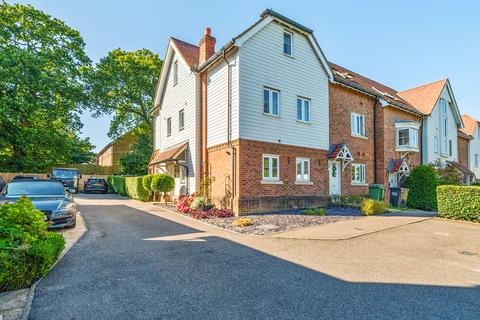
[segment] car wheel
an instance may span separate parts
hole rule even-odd
[[[72,225],[71,225],[65,228],[72,229],[76,227],[76,218],[74,222]]]

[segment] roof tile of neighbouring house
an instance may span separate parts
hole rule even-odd
[[[462,115],[462,117],[465,127],[461,129],[459,129],[459,131],[467,135],[473,136],[475,132],[475,130],[480,124],[476,119],[466,114]]]
[[[419,114],[419,111],[413,106],[397,94],[399,93],[396,90],[361,75],[331,62],[329,62],[330,67],[334,73],[335,81],[354,88],[361,91],[377,96],[380,96],[389,103],[407,111]]]
[[[194,68],[198,66],[199,58],[199,47],[181,40],[171,37],[172,42],[173,42],[183,58],[188,64],[190,68]]]
[[[398,93],[403,99],[407,101],[418,110],[426,115],[430,115],[435,106],[438,99],[448,79],[444,79],[438,81],[407,90]]]

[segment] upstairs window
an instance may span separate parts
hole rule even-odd
[[[262,168],[263,176],[263,180],[279,180],[279,169],[280,171],[279,164],[279,156],[277,155],[263,155],[263,163]]]
[[[264,88],[264,113],[270,115],[279,116],[280,100],[279,102],[280,96],[280,92],[276,90],[267,88]]]
[[[365,116],[360,114],[352,113],[351,116],[351,134],[354,136],[366,137],[365,130]]]
[[[409,148],[418,149],[418,129],[410,128],[398,128],[397,131],[397,148]]]
[[[289,56],[292,56],[293,39],[293,35],[291,32],[285,31],[284,30],[283,37],[283,53]]]
[[[171,136],[172,129],[171,122],[171,117],[170,117],[168,118],[167,119],[167,136]]]
[[[296,180],[299,182],[310,182],[310,159],[304,158],[296,158]]]
[[[310,100],[303,98],[297,98],[297,120],[299,121],[306,122],[310,122]]]
[[[452,140],[449,140],[449,155],[452,156],[453,154]]]
[[[178,60],[176,60],[174,61],[173,70],[173,80],[175,86],[178,82]]]
[[[448,121],[447,104],[446,100],[441,98],[439,104],[440,102],[441,123],[441,133],[442,141],[441,148],[442,154],[447,154],[448,150],[449,152],[448,145]]]
[[[352,184],[365,184],[366,168],[364,164],[352,164],[352,176],[351,180]]]
[[[181,109],[179,112],[179,131],[184,129],[184,109]]]
[[[480,155],[476,154],[474,156],[474,164],[475,168],[478,168],[479,166],[479,156]]]

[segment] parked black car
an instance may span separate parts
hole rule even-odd
[[[90,177],[84,184],[84,193],[97,192],[103,193],[107,193],[108,191],[108,185],[104,178],[98,178]]]
[[[35,180],[39,178],[37,176],[29,175],[16,175],[18,176],[14,176],[11,181],[28,180]]]
[[[6,184],[3,178],[0,176],[0,192],[2,191]]]
[[[14,202],[23,196],[27,196],[33,203],[36,208],[45,214],[44,220],[50,224],[48,229],[69,228],[73,228],[76,224],[76,220],[77,206],[70,194],[60,182],[51,180],[43,180],[38,179],[34,180],[21,180],[9,182],[0,194],[0,203],[7,203]]]
[[[82,176],[77,168],[53,168],[51,174],[49,174],[49,178],[61,182],[69,192],[78,193],[80,180]]]

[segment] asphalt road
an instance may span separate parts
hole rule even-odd
[[[266,240],[278,253],[258,250],[228,238],[209,233],[118,203],[103,204],[100,200],[83,204],[79,207],[90,230],[67,254],[53,270],[38,284],[29,319],[282,319],[479,319],[480,290],[478,286],[458,286],[346,281],[304,266],[322,255],[319,249],[333,247],[336,243],[302,242],[305,263],[295,263],[279,257],[289,250],[289,242],[278,240]],[[331,253],[332,258],[347,264],[356,259],[349,260],[348,250],[343,253]],[[344,243],[358,253],[357,242]],[[389,273],[388,261],[384,261],[384,272]],[[328,263],[328,258],[323,257],[317,264]],[[363,266],[354,266],[360,273],[365,272]],[[261,244],[264,238],[256,237],[256,241]],[[339,270],[343,263],[337,263]]]

